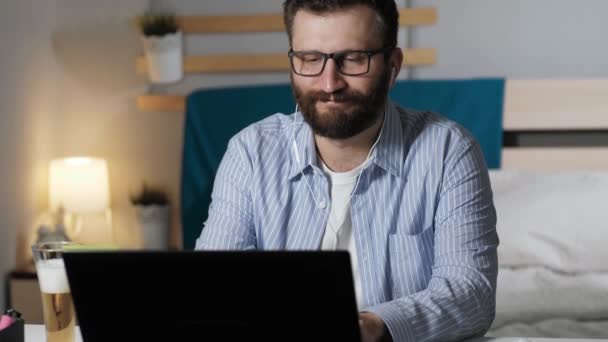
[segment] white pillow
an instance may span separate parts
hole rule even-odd
[[[592,320],[608,318],[608,298],[607,294],[608,282],[608,272],[589,272],[573,275],[555,272],[542,267],[530,267],[521,269],[499,268],[496,297],[496,317],[491,327],[497,328],[507,324],[518,323],[529,323],[560,318]]]
[[[608,270],[608,172],[576,171],[563,171],[541,172],[506,170],[491,170],[490,175],[498,218],[497,229],[501,243],[498,249],[499,265],[511,267],[535,265],[541,265],[566,272],[595,271]]]

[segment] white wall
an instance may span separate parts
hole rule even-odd
[[[415,78],[436,78],[490,76],[501,76],[513,78],[585,78],[608,77],[608,43],[606,45],[608,1],[602,0],[507,0],[462,0],[456,1],[434,0],[411,0],[414,6],[436,6],[439,10],[439,22],[437,26],[416,29],[413,35],[413,44],[438,48],[438,64],[432,67],[418,69],[414,72]]]
[[[0,309],[4,309],[4,275],[16,266],[18,245],[25,243],[23,238],[29,230],[37,213],[45,206],[45,197],[42,191],[46,184],[45,163],[49,156],[52,146],[49,138],[52,115],[56,106],[54,85],[55,71],[51,46],[51,29],[54,24],[55,1],[21,0],[19,1],[3,1],[0,5],[0,41],[2,52],[0,56],[0,189],[3,193],[0,197],[0,271],[3,280],[0,284]]]
[[[142,181],[169,187],[171,199],[176,202],[181,160],[181,147],[183,116],[164,113],[139,113],[135,106],[136,97],[146,92],[147,85],[144,77],[136,75],[134,67],[135,60],[141,49],[133,19],[148,7],[148,0],[57,0],[57,22],[53,35],[53,45],[58,71],[57,86],[61,94],[56,127],[54,156],[59,157],[71,155],[91,155],[104,158],[108,161],[110,181],[111,203],[114,213],[114,226],[119,244],[125,247],[138,247],[139,235],[128,200],[130,192],[140,189]]]

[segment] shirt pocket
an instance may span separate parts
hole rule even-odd
[[[434,230],[432,226],[415,235],[399,234],[394,234],[389,236],[389,253],[393,298],[397,298],[415,293],[425,289],[427,286],[432,274],[434,242]]]

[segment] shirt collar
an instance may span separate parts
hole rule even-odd
[[[374,151],[370,157],[372,159],[372,163],[392,174],[399,177],[404,176],[403,170],[404,160],[404,141],[402,125],[399,113],[395,105],[389,101],[386,106],[384,120],[379,139]],[[316,163],[316,148],[313,134],[308,124],[306,124],[300,112],[292,114],[294,118],[290,132],[291,136],[292,168],[288,178],[292,179]],[[296,149],[299,156],[299,162],[296,156]]]

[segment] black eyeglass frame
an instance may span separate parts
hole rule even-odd
[[[368,73],[370,69],[372,56],[381,53],[385,54],[397,48],[393,46],[386,46],[381,48],[373,50],[345,50],[332,53],[324,53],[317,51],[295,51],[291,48],[288,52],[291,68],[294,73],[300,76],[307,77],[315,77],[321,75],[325,68],[328,59],[333,59],[338,67],[337,70],[340,74],[348,76],[360,76]],[[293,61],[293,57],[298,55],[298,53],[316,53],[323,57],[323,64],[320,71],[315,74],[302,74],[296,71]],[[343,72],[342,70],[343,56],[349,53],[363,53],[367,55],[367,67],[365,72],[352,74]]]

